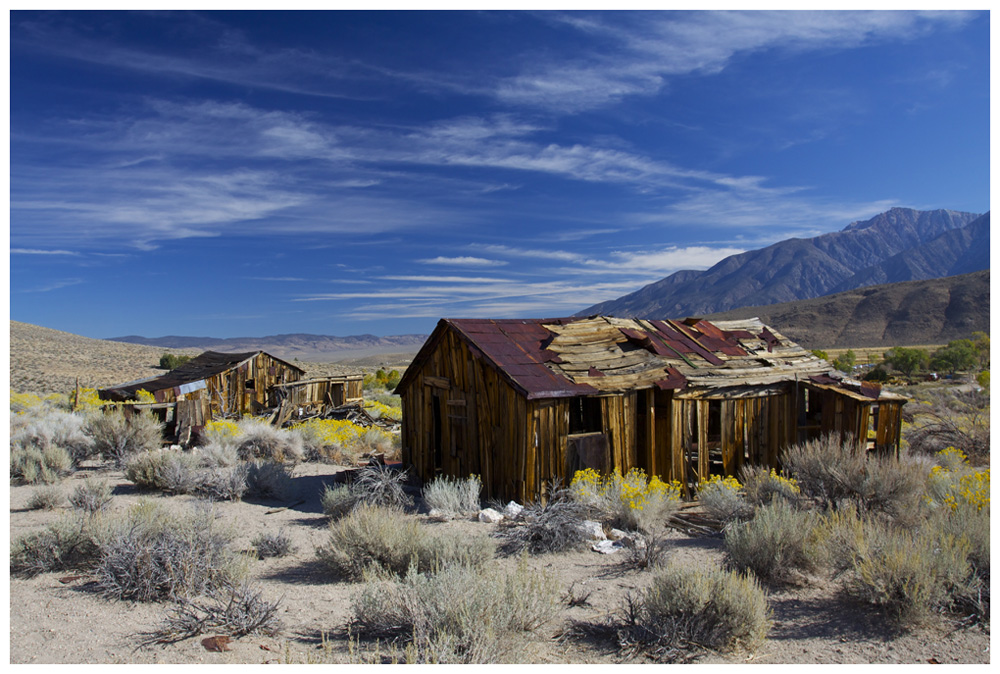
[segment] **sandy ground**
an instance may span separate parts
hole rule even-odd
[[[95,592],[90,579],[65,572],[43,574],[33,578],[10,578],[10,663],[277,663],[350,662],[343,631],[350,615],[350,601],[361,585],[336,581],[318,563],[314,549],[325,541],[327,521],[321,512],[319,495],[338,467],[308,463],[296,468],[295,493],[287,503],[253,501],[215,504],[219,519],[237,530],[236,547],[249,550],[251,541],[259,532],[285,530],[297,547],[290,557],[253,561],[252,578],[263,586],[266,599],[280,599],[283,630],[277,637],[248,636],[233,641],[229,652],[208,652],[198,637],[170,645],[138,648],[139,634],[156,627],[167,614],[168,604],[108,601]],[[767,641],[749,661],[759,663],[990,663],[989,635],[980,629],[955,630],[944,622],[908,635],[891,634],[877,615],[838,596],[834,585],[818,580],[801,587],[769,591],[774,623]],[[599,623],[617,609],[626,593],[646,585],[650,572],[624,569],[619,556],[588,552],[531,557],[530,565],[553,573],[565,594],[590,594],[586,605],[571,607],[565,602],[557,618],[536,632],[533,642],[523,652],[524,663],[617,663],[623,661],[609,641],[566,636],[573,623]],[[694,565],[718,564],[723,556],[719,536],[692,537],[674,531],[669,542],[674,561]],[[12,538],[59,518],[65,512],[24,510],[34,486],[10,487],[10,534]],[[191,508],[199,502],[195,497],[141,494],[115,470],[99,473],[115,485],[114,510],[124,510],[141,498],[151,498],[175,508]],[[425,526],[459,529],[470,536],[491,536],[498,526],[469,520],[440,523],[415,514]],[[726,664],[748,661],[746,655],[707,654],[700,662]],[[67,496],[85,471],[66,479],[61,486]],[[495,563],[512,567],[518,560],[500,557]]]

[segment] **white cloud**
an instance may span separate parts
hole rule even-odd
[[[75,251],[59,250],[26,249],[23,248],[14,248],[10,249],[10,254],[33,255],[60,255],[77,256],[81,254]]]
[[[417,260],[422,264],[448,266],[485,267],[504,266],[508,264],[506,261],[469,256],[445,257],[441,255],[436,258]]]

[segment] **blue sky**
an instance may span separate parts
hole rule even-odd
[[[732,253],[835,230],[893,207],[989,211],[989,17],[987,12],[287,12],[14,12],[10,16],[10,318],[93,337],[185,335],[228,337],[300,332],[342,335],[428,333],[440,317],[543,317],[568,315],[684,269],[704,269]]]

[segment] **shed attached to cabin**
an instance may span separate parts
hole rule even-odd
[[[782,448],[831,432],[857,443],[858,449],[898,454],[903,397],[846,378],[825,362],[755,319],[711,322],[699,319],[650,321],[597,316],[586,318],[536,319],[442,319],[397,386],[403,407],[402,457],[424,481],[443,474],[460,477],[480,475],[487,498],[530,500],[543,499],[556,481],[567,485],[577,470],[590,467],[605,472],[638,467],[665,480],[680,480],[687,493],[712,474],[736,475],[744,463],[778,468]]]

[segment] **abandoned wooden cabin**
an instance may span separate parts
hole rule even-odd
[[[782,448],[831,432],[878,452],[899,453],[902,398],[876,386],[848,380],[833,367],[755,319],[711,323],[706,320],[635,320],[596,316],[588,318],[485,320],[441,320],[396,387],[403,400],[402,457],[419,477],[480,475],[487,498],[543,500],[556,479],[566,486],[577,470],[589,467],[604,472],[638,467],[664,480],[679,480],[689,497],[697,483],[713,474],[736,475],[745,463],[778,468]]]
[[[223,353],[207,351],[166,374],[100,390],[99,398],[110,401],[135,401],[141,389],[155,396],[156,403],[148,406],[169,424],[168,433],[185,439],[191,431],[215,418],[257,415],[276,408],[275,415],[287,419],[293,410],[308,410],[329,405],[333,407],[362,401],[362,375],[344,375],[314,379],[303,379],[306,373],[301,368],[261,351],[238,353]]]

